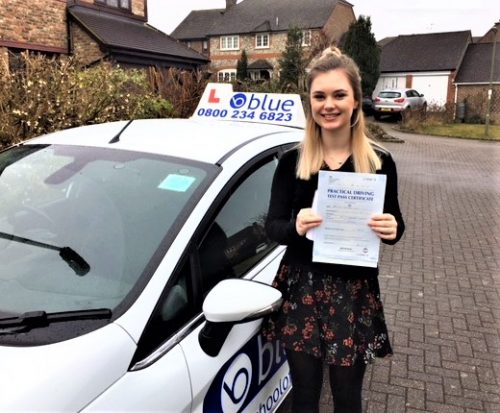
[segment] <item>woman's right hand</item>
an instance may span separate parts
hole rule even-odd
[[[310,208],[305,208],[300,210],[297,216],[296,221],[296,225],[295,223],[297,233],[301,236],[304,236],[309,229],[319,226],[322,222],[322,218],[318,215]]]

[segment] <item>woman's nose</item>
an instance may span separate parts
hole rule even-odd
[[[327,108],[331,108],[335,107],[335,99],[332,97],[328,97],[328,95],[325,99],[325,107]]]

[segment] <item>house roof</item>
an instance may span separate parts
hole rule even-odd
[[[427,71],[457,70],[465,53],[467,46],[471,40],[471,31],[460,31],[458,32],[434,33],[425,34],[401,35],[384,45],[381,52],[380,69],[381,73],[394,72]]]
[[[160,60],[170,57],[181,58],[181,59],[200,64],[205,64],[209,61],[206,57],[187,47],[166,34],[143,22],[130,18],[102,12],[102,11],[80,6],[72,6],[68,8],[70,14],[80,25],[103,45],[108,48],[121,52],[125,51],[142,53],[143,56],[149,55],[150,59],[153,56]]]
[[[478,43],[469,45],[463,61],[455,79],[455,83],[488,83],[490,80],[491,67],[493,43]],[[500,52],[498,43],[497,45],[493,77],[493,82],[500,82]]]
[[[273,69],[273,65],[268,61],[265,59],[259,59],[247,65],[248,69],[256,69],[254,70],[261,69]]]
[[[286,31],[291,27],[298,27],[304,29],[323,28],[337,4],[353,5],[343,0],[244,0],[228,9],[217,9],[192,11],[171,34],[175,38],[183,40],[204,38],[210,36],[228,34],[237,34],[274,31]]]

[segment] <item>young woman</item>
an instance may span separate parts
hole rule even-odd
[[[361,413],[361,390],[366,364],[375,358],[392,354],[380,298],[377,268],[312,262],[312,242],[306,238],[307,231],[322,224],[322,219],[311,208],[320,170],[385,174],[387,178],[384,212],[367,218],[369,226],[384,243],[395,244],[401,237],[405,228],[398,201],[396,166],[390,154],[380,146],[367,138],[361,106],[362,94],[359,70],[353,60],[335,48],[326,50],[312,67],[308,78],[309,108],[304,140],[298,148],[285,153],[279,162],[274,178],[266,226],[269,237],[288,246],[273,285],[283,293],[284,302],[280,310],[263,324],[263,333],[270,339],[279,339],[285,347],[293,382],[292,411],[298,413],[318,412],[323,375],[323,362],[328,364],[331,389],[336,413]]]

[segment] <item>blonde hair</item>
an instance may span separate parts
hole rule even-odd
[[[313,64],[307,78],[307,89],[311,91],[311,84],[318,75],[334,70],[344,70],[354,93],[354,98],[358,103],[358,107],[353,112],[351,120],[351,147],[355,172],[373,173],[381,167],[381,161],[374,148],[385,151],[383,147],[368,138],[365,132],[365,122],[362,110],[362,98],[361,79],[358,66],[349,56],[345,55],[337,47],[328,47]],[[324,162],[324,156],[321,138],[321,130],[311,115],[310,101],[308,98],[307,103],[309,109],[306,123],[304,140],[299,146],[299,156],[296,173],[298,178],[307,180],[321,169]]]

